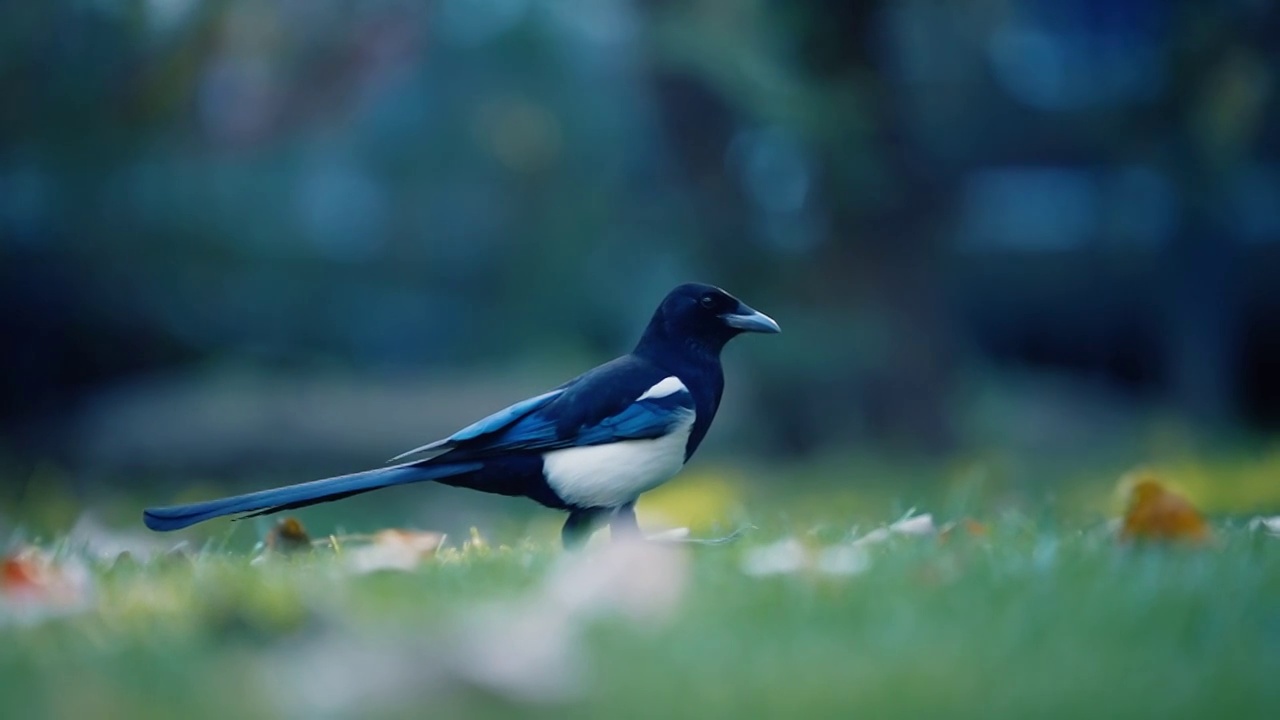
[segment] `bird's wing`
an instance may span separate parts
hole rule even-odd
[[[633,378],[617,384],[587,378],[541,408],[491,436],[477,439],[476,445],[461,445],[458,449],[460,458],[470,458],[477,454],[515,450],[542,451],[664,436],[694,415],[695,405],[691,394],[681,381],[672,375],[658,380],[645,380],[638,389]]]
[[[453,460],[478,459],[509,451],[541,451],[663,436],[695,413],[694,401],[688,389],[678,378],[666,374],[644,361],[625,356],[598,368],[550,392],[516,404],[475,423],[446,438],[406,453],[400,457],[427,451],[446,450]]]
[[[518,402],[504,409],[494,413],[462,429],[447,437],[402,453],[387,462],[394,462],[415,454],[433,451],[442,451],[454,448],[460,444],[501,430],[543,407],[564,392],[566,385],[561,388]]]

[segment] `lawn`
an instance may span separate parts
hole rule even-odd
[[[1240,519],[1219,518],[1208,545],[1118,543],[1114,522],[1057,520],[1049,513],[1003,510],[973,521],[958,516],[909,521],[900,532],[848,524],[833,502],[830,517],[772,515],[731,544],[632,547],[597,540],[585,553],[565,554],[542,535],[507,546],[454,537],[407,570],[371,569],[355,560],[378,543],[322,538],[298,553],[246,551],[225,539],[252,536],[263,526],[221,524],[204,532],[209,544],[179,552],[115,557],[75,541],[38,542],[65,592],[33,599],[9,594],[0,613],[0,710],[5,718],[510,717],[1123,717],[1275,717],[1280,699],[1280,539]]]

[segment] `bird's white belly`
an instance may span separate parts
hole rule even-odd
[[[568,504],[586,508],[602,508],[617,507],[633,501],[641,494],[664,483],[678,473],[683,467],[687,442],[694,420],[694,412],[688,412],[686,417],[669,433],[659,438],[623,441],[599,445],[561,449],[545,453],[543,457],[544,476],[552,490]]]

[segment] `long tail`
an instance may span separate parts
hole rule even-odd
[[[170,531],[180,529],[213,518],[240,513],[249,513],[241,517],[252,517],[327,502],[394,485],[446,478],[479,470],[482,466],[480,462],[448,463],[433,464],[429,461],[425,463],[411,463],[366,471],[192,504],[147,509],[143,512],[145,525],[153,531]]]

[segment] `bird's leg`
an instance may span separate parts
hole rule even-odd
[[[561,537],[563,546],[567,549],[577,549],[584,545],[594,531],[600,512],[595,510],[583,510],[572,510],[562,529]]]
[[[645,539],[639,527],[633,501],[614,509],[611,514],[609,520],[611,539],[615,541],[624,539],[629,540],[641,540]]]

